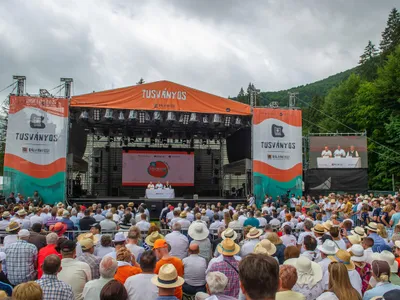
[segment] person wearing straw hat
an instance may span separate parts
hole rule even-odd
[[[357,235],[362,239],[368,236],[365,233],[365,231],[363,227],[357,226],[353,229],[355,230],[351,230],[351,234],[353,235]]]
[[[278,258],[273,255],[276,253],[276,248],[274,244],[270,241],[267,239],[262,239],[255,247],[253,253],[258,254],[262,254],[266,255],[271,256],[279,263]]]
[[[157,276],[152,277],[151,282],[158,287],[159,291],[159,297],[156,298],[156,300],[171,300],[182,299],[180,298],[176,298],[176,290],[180,290],[184,283],[184,279],[179,275],[174,265],[170,264],[164,264],[160,269]]]
[[[10,219],[11,215],[9,211],[4,211],[2,214],[2,220],[0,222],[0,230],[2,231],[6,230],[6,229],[8,226],[10,222]]]
[[[322,245],[317,246],[317,250],[319,250],[321,257],[322,260],[318,262],[322,270],[323,274],[324,274],[328,271],[328,267],[331,262],[331,260],[327,257],[330,255],[335,255],[338,250],[338,249],[335,243],[332,240],[326,239]]]
[[[400,290],[400,286],[394,284],[390,282],[390,268],[389,264],[385,261],[381,260],[376,260],[372,262],[372,274],[373,278],[378,282],[375,287],[365,292],[363,300],[369,300],[375,297],[384,295],[386,292],[394,290]]]
[[[216,248],[223,258],[223,260],[215,263],[209,268],[208,272],[214,272],[218,271],[224,274],[228,277],[229,283],[225,290],[224,294],[230,296],[234,297],[238,297],[240,288],[239,287],[239,278],[238,269],[239,263],[234,257],[235,254],[239,253],[240,248],[231,238],[225,238]]]
[[[322,237],[325,233],[325,227],[321,224],[317,224],[312,228],[312,232],[313,232],[319,246],[320,244],[321,246],[321,239]]]
[[[193,222],[190,226],[188,231],[188,235],[193,239],[190,244],[194,243],[199,245],[200,252],[199,255],[205,259],[206,259],[207,263],[209,262],[212,256],[212,248],[211,243],[209,238],[209,231],[207,227],[204,223],[200,222]]]
[[[380,253],[373,253],[372,257],[372,261],[377,260],[385,261],[389,264],[390,270],[390,282],[396,285],[400,285],[400,279],[398,275],[397,275],[399,267],[398,263],[395,259],[395,258],[394,254],[388,251],[385,250]],[[375,278],[371,277],[369,284],[371,287],[375,287],[377,282],[376,282]]]
[[[362,241],[359,235],[351,235],[347,236],[347,238],[349,243],[348,247],[351,247],[352,245],[361,244]]]
[[[237,239],[237,235],[238,236],[236,231],[230,228],[228,228],[224,230],[221,234],[221,237],[224,241],[224,239],[229,238],[235,241]]]
[[[317,263],[313,262],[306,257],[300,256],[299,258],[295,258],[289,259],[284,262],[284,265],[291,265],[295,267],[297,271],[298,277],[296,283],[291,290],[303,294],[307,300],[311,300],[315,299],[320,295],[321,295],[324,289],[322,280],[323,276],[321,267]]]
[[[183,277],[184,273],[184,266],[182,260],[176,257],[170,256],[167,242],[163,239],[159,239],[155,241],[154,245],[153,250],[159,260],[158,261],[154,270],[154,274],[159,274],[160,270],[161,270],[162,266],[166,265],[171,264],[173,265],[177,273],[177,275]],[[179,299],[183,298],[182,297],[182,289],[181,285],[175,289],[175,296]]]
[[[328,256],[331,261],[336,262],[343,263],[346,267],[347,268],[351,284],[357,291],[361,296],[362,294],[362,283],[361,278],[359,274],[355,269],[355,267],[354,263],[351,259],[351,255],[348,251],[341,249],[340,249],[335,253],[337,254]],[[324,285],[324,289],[328,289],[329,283],[329,272],[327,272],[324,276],[323,281]]]
[[[365,292],[368,288],[369,282],[372,275],[371,265],[370,264],[366,262],[366,255],[365,255],[363,247],[360,245],[356,244],[349,248],[348,251],[351,255],[351,259],[354,263],[355,267],[355,269],[359,274],[361,278],[362,282],[362,294],[366,293]]]
[[[8,233],[5,237],[3,242],[4,248],[6,248],[13,243],[14,243],[18,240],[18,236],[17,235],[20,230],[20,224],[12,220],[6,228],[6,232]]]
[[[94,253],[95,249],[95,245],[93,239],[90,238],[80,239],[79,243],[81,247],[83,254],[76,258],[78,261],[85,262],[90,266],[91,271],[92,279],[98,279],[100,276],[99,267],[101,260],[101,258],[95,256]]]
[[[153,231],[151,234],[147,235],[146,239],[145,237],[145,242],[150,248],[151,249],[154,245],[155,242],[159,239],[164,239],[164,236],[157,231]]]
[[[180,218],[176,223],[180,224],[183,231],[184,230],[188,230],[189,226],[190,228],[191,223],[187,218],[187,213],[188,212],[184,211],[180,213]]]
[[[375,252],[380,252],[383,250],[387,249],[387,246],[385,240],[377,233],[378,231],[378,224],[374,222],[370,222],[366,227],[368,236],[369,237],[373,239],[374,243],[372,247],[372,251]]]
[[[240,251],[240,255],[242,258],[249,254],[253,252],[254,248],[259,241],[259,237],[261,236],[262,232],[262,230],[255,227],[252,227],[249,231],[245,238],[249,239],[243,245]]]

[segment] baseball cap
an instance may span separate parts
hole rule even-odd
[[[90,227],[94,227],[99,230],[101,230],[101,227],[99,223],[95,223],[91,225],[90,226]]]
[[[75,242],[70,240],[67,240],[63,242],[60,246],[61,251],[66,252],[70,252],[74,251],[76,247],[76,243]]]
[[[93,248],[94,244],[92,239],[84,239],[79,242],[81,246],[82,250],[88,250],[92,248]]]
[[[18,237],[28,237],[30,236],[30,232],[28,230],[24,229],[20,230],[18,233]]]
[[[156,240],[154,244],[153,249],[166,248],[168,247],[168,245],[165,239],[160,239]]]

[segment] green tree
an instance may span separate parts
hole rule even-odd
[[[302,110],[303,116],[303,131],[305,134],[312,133],[316,133],[321,132],[321,128],[318,125],[319,121],[325,118],[321,111],[324,103],[324,97],[317,95],[315,95],[312,99],[308,107],[306,107]]]
[[[395,48],[400,42],[400,14],[396,8],[393,8],[389,14],[386,27],[382,33],[382,38],[380,44],[380,48],[384,57],[385,57],[391,52],[395,49]]]
[[[359,69],[359,73],[363,79],[371,80],[375,79],[377,74],[377,70],[379,63],[378,51],[375,46],[370,40],[365,48],[364,53],[360,56],[359,65],[360,65]]]
[[[236,98],[236,101],[247,104],[249,104],[249,98],[245,93],[243,89],[243,88],[242,86]]]

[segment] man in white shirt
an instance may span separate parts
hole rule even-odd
[[[83,294],[84,299],[100,299],[100,295],[101,291],[105,284],[114,279],[114,276],[118,268],[118,264],[116,260],[110,256],[106,256],[101,260],[99,268],[100,275],[99,279],[92,280],[86,283],[84,287]]]
[[[140,262],[140,268],[142,269],[142,273],[132,276],[127,279],[125,283],[125,287],[127,291],[129,300],[155,300],[158,296],[158,288],[156,285],[152,284],[151,279],[155,276],[154,271],[156,265],[157,259],[153,251],[145,251],[141,257]]]
[[[321,157],[324,158],[328,158],[332,157],[332,153],[327,146],[325,146],[323,152],[322,150]]]
[[[245,216],[243,211],[239,211],[238,214],[239,215],[238,220],[241,225],[242,227],[244,223],[247,219],[247,217]]]
[[[224,227],[224,223],[223,223],[219,220],[219,216],[218,214],[214,214],[214,222],[212,223],[211,224],[209,228],[211,234],[217,235],[218,228],[220,227]]]
[[[191,222],[188,220],[187,219],[187,213],[184,211],[180,213],[180,221],[179,219],[176,223],[180,224],[181,225],[181,229],[184,230],[188,230],[188,229],[190,226]]]
[[[207,265],[206,260],[198,255],[199,253],[199,244],[191,244],[189,248],[189,256],[183,259],[184,271],[184,278],[185,282],[183,286],[183,292],[192,295],[196,294],[198,292],[206,292],[206,280],[205,280]]]
[[[7,227],[8,227],[10,223],[10,219],[11,215],[8,211],[4,211],[6,212],[3,212],[2,216],[2,220],[0,222],[0,229],[1,231],[5,231]]]
[[[40,216],[42,212],[43,211],[39,208],[34,208],[34,214],[35,215],[31,216],[30,221],[31,225],[38,223],[42,225],[44,224],[43,222],[43,218]]]
[[[323,276],[326,272],[328,272],[328,268],[330,264],[333,261],[327,256],[331,255],[335,255],[338,250],[335,243],[328,239],[321,245],[316,247],[320,252],[322,260],[317,263],[321,266]]]
[[[251,253],[253,253],[254,248],[259,241],[259,237],[261,236],[263,230],[252,227],[246,237],[248,240],[243,245],[240,252],[240,256],[243,258],[247,255]]]
[[[267,220],[263,217],[262,216],[260,211],[257,211],[255,215],[255,216],[259,222],[259,227],[264,228],[265,226],[266,224],[267,226]]]
[[[147,189],[154,189],[154,184],[151,182],[150,182],[147,187]]]
[[[114,231],[117,229],[117,225],[116,224],[113,220],[113,214],[110,212],[109,211],[106,215],[106,219],[101,221],[99,224],[100,224],[102,232],[103,231]]]
[[[165,239],[167,242],[171,247],[170,255],[178,258],[183,259],[187,256],[187,252],[189,245],[189,241],[187,237],[181,233],[181,226],[179,223],[175,223],[172,228],[173,231],[165,236]]]
[[[356,151],[354,146],[352,146],[354,145],[350,146],[350,150],[348,151],[346,156],[349,157],[359,157],[359,155],[357,151]]]
[[[155,185],[156,190],[157,189],[163,189],[164,186],[163,185],[160,181]]]
[[[305,236],[310,235],[314,237],[315,237],[313,232],[311,230],[313,227],[313,222],[310,220],[308,219],[304,221],[304,229],[305,231],[300,233],[297,243],[298,248],[301,250],[301,254],[302,253],[306,250],[302,247],[304,240]]]
[[[83,300],[83,290],[86,283],[92,279],[90,266],[87,263],[79,261],[74,258],[76,254],[76,242],[69,240],[62,242],[60,247],[62,256],[61,265],[62,269],[58,274],[58,279],[70,285],[72,288],[75,300]]]
[[[144,214],[141,214],[141,221],[140,221],[135,225],[142,231],[143,231],[147,232],[149,229],[151,225],[146,219],[146,214],[142,213]]]
[[[339,158],[345,157],[346,155],[345,151],[342,149],[341,148],[339,144],[337,148],[334,152],[334,157],[336,158],[340,157]]]

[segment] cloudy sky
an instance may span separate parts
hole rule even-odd
[[[369,39],[378,44],[390,10],[397,5],[400,9],[398,0],[377,1],[373,0],[250,0],[169,0],[124,1],[120,0],[0,0],[0,90],[12,82],[12,74],[27,75],[27,92],[34,94],[41,88],[50,89],[58,85],[60,77],[72,77],[75,82],[73,94],[77,94],[132,85],[142,77],[148,82],[166,79],[226,97],[237,95],[241,86],[246,87],[250,81],[263,91],[279,90],[315,81],[356,66],[358,59]],[[1,99],[7,96],[7,92],[0,92]]]

